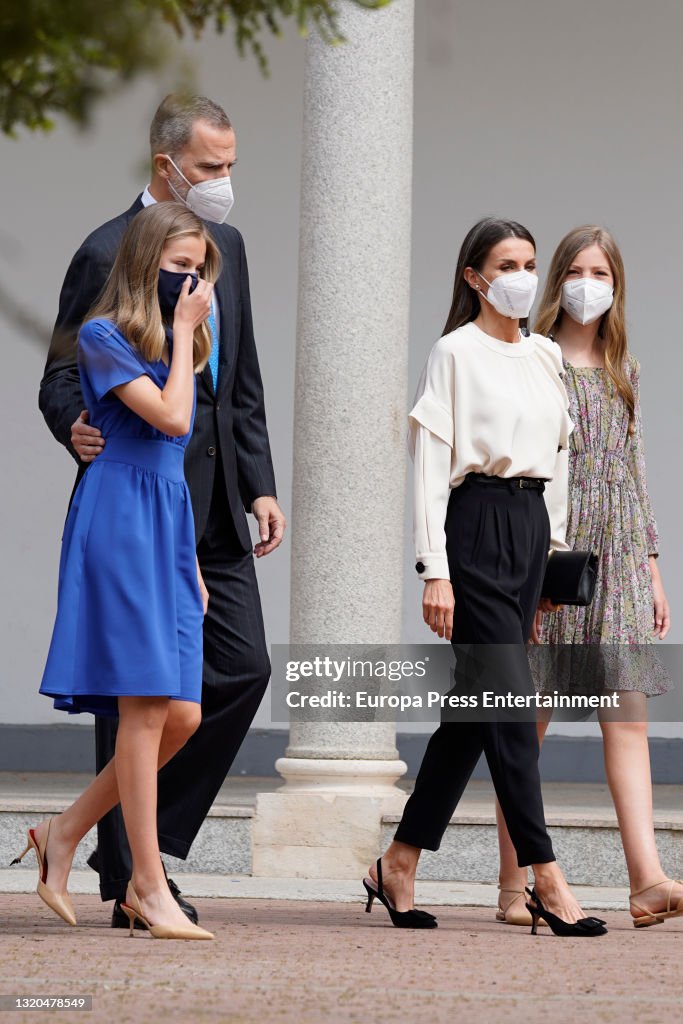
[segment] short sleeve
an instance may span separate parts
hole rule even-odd
[[[96,398],[99,402],[113,388],[138,378],[146,373],[145,367],[138,355],[113,324],[108,321],[95,319],[87,322],[80,330],[78,342],[78,360],[79,370],[85,374]]]
[[[452,354],[445,344],[442,338],[431,351],[417,387],[413,407],[409,414],[409,424],[408,445],[411,457],[415,458],[415,449],[417,430],[419,426],[423,426],[453,449],[455,445],[454,432],[454,384],[453,380],[454,364]]]

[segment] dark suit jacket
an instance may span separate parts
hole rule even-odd
[[[223,472],[228,499],[237,534],[246,553],[252,546],[245,513],[255,498],[266,495],[277,496],[265,417],[262,384],[254,338],[246,257],[242,237],[233,226],[209,224],[210,231],[221,252],[223,265],[215,290],[220,312],[220,345],[218,391],[215,395],[209,366],[197,377],[197,403],[193,433],[186,451],[185,472],[193,503],[197,543],[206,529],[216,472]],[[74,255],[62,286],[58,312],[40,390],[39,405],[49,429],[79,463],[77,485],[88,466],[79,460],[70,442],[71,426],[84,407],[76,358],[78,332],[92,304],[100,294],[113,263],[122,236],[130,220],[144,207],[140,196],[127,211],[93,231]]]

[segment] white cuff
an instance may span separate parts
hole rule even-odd
[[[419,578],[423,580],[436,579],[450,580],[450,573],[447,555],[433,553],[417,557],[416,570]]]

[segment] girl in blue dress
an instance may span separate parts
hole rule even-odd
[[[103,450],[89,466],[75,494],[64,529],[60,562],[57,616],[40,692],[53,698],[55,708],[71,712],[119,716],[115,756],[78,799],[61,814],[29,830],[26,851],[36,850],[39,872],[38,893],[68,924],[77,924],[66,885],[77,842],[120,801],[134,866],[124,905],[132,929],[137,916],[156,938],[210,939],[214,936],[188,921],[169,891],[161,863],[156,824],[157,771],[183,746],[201,722],[202,627],[208,599],[197,561],[191,502],[184,476],[184,451],[192,429],[195,404],[195,374],[205,366],[212,348],[208,318],[213,284],[220,269],[220,254],[201,220],[181,205],[168,201],[144,209],[130,222],[104,291],[78,335],[78,367],[89,419],[107,439]]]

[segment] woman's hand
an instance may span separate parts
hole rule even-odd
[[[423,618],[433,632],[437,633],[439,637],[451,640],[453,624],[454,600],[453,588],[450,580],[438,579],[432,579],[425,582],[422,605],[423,609]]]
[[[542,623],[542,614],[556,611],[562,606],[553,604],[548,598],[542,598],[539,603],[532,626],[530,639],[533,644],[540,645],[539,631]]]
[[[670,627],[670,614],[668,600],[667,600],[658,566],[658,559],[653,556],[649,556],[649,563],[653,588],[654,602],[654,635],[661,640],[667,635]]]
[[[204,582],[202,574],[197,559],[197,578],[201,597],[204,616],[207,612],[209,599],[209,593]]]
[[[192,334],[197,327],[209,316],[211,309],[211,300],[213,289],[213,283],[199,279],[196,289],[190,295],[189,290],[192,280],[189,274],[183,284],[180,295],[174,311],[174,331],[179,327],[184,326],[189,327]]]

